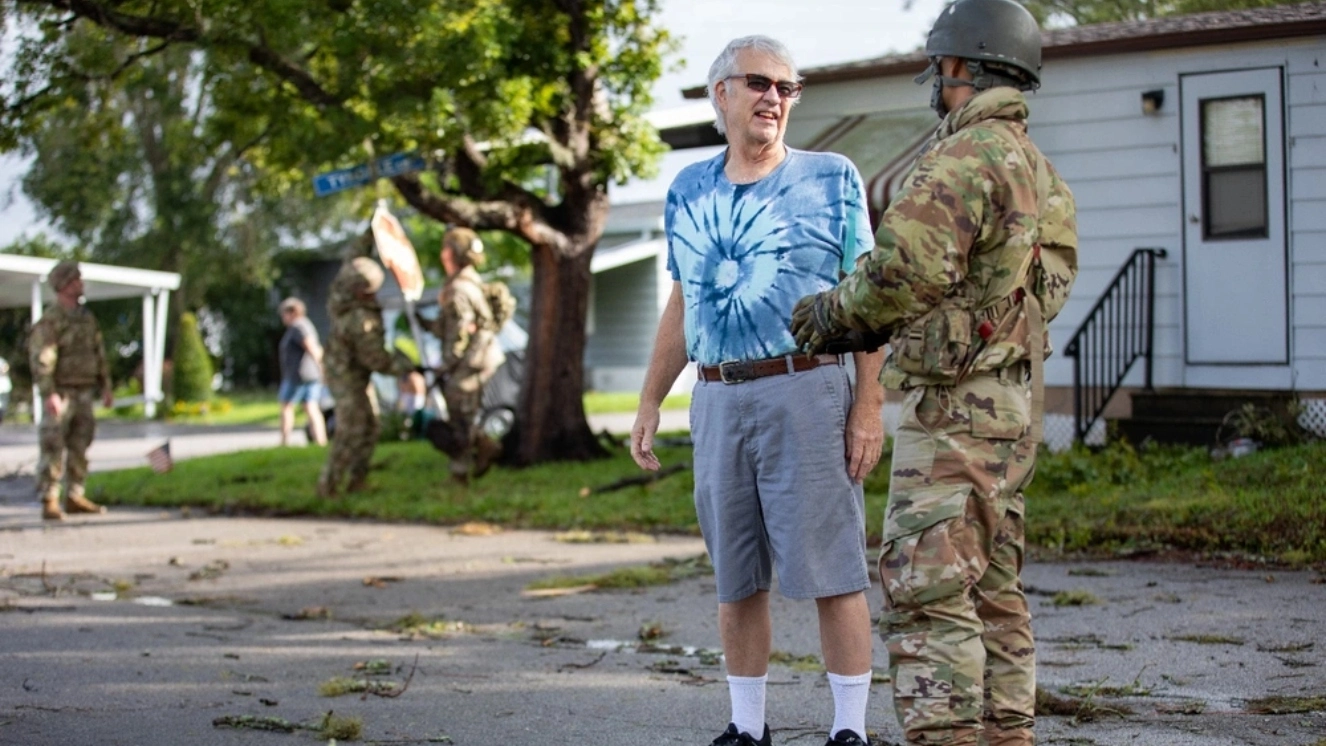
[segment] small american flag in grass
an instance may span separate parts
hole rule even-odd
[[[168,472],[173,469],[173,460],[170,454],[170,442],[168,440],[160,446],[148,452],[147,457],[149,463],[154,472],[160,474]]]

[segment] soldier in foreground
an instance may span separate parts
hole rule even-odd
[[[792,329],[805,349],[814,352],[852,332],[893,332],[881,382],[906,395],[894,443],[892,470],[879,569],[886,600],[879,628],[889,652],[896,712],[909,744],[1033,744],[1035,663],[1030,617],[1020,578],[1024,552],[1024,487],[1031,481],[1043,415],[1043,356],[1050,351],[1045,326],[1062,308],[1077,271],[1077,239],[1073,196],[1052,166],[1027,136],[1025,92],[1039,87],[1040,33],[1032,16],[1014,0],[958,0],[941,14],[925,45],[931,65],[917,83],[936,77],[932,105],[944,120],[883,217],[873,252],[835,289],[802,299],[793,315]]]
[[[37,470],[37,492],[42,504],[42,517],[46,520],[62,520],[66,513],[104,513],[105,509],[84,496],[88,466],[86,452],[95,434],[94,402],[99,398],[106,408],[112,404],[112,390],[102,337],[95,318],[81,303],[84,287],[77,261],[66,260],[56,264],[47,278],[57,297],[33,328],[29,340],[30,367],[44,413],[39,430],[40,458]],[[60,502],[61,480],[66,481],[64,510]]]
[[[353,492],[364,489],[372,455],[380,432],[376,395],[369,377],[374,372],[397,376],[414,369],[409,359],[394,356],[386,350],[381,308],[374,296],[384,281],[383,269],[368,257],[358,257],[344,264],[332,282],[328,306],[331,319],[331,330],[323,361],[327,384],[335,402],[336,423],[328,458],[318,482],[317,491],[320,497],[335,497],[340,491]]]
[[[440,259],[449,279],[439,293],[439,312],[430,329],[441,340],[442,366],[438,371],[448,412],[446,444],[452,479],[462,485],[486,473],[501,451],[501,446],[478,429],[483,385],[506,360],[497,340],[500,325],[496,315],[502,311],[493,308],[477,268],[485,258],[483,244],[475,232],[467,228],[451,228],[443,237]]]

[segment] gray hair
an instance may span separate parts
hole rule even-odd
[[[279,312],[282,314],[293,312],[296,317],[303,317],[306,313],[306,307],[304,302],[297,298],[292,297],[286,299],[279,304]]]
[[[708,96],[716,114],[715,127],[719,134],[726,134],[726,124],[716,98],[716,84],[740,73],[737,67],[737,57],[740,51],[749,49],[768,54],[790,70],[794,81],[802,80],[790,51],[784,44],[772,38],[760,34],[733,39],[714,61],[709,70],[707,90]],[[792,99],[793,106],[800,99]]]

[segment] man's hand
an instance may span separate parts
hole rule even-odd
[[[102,397],[102,403],[104,408],[111,408],[113,404],[114,398],[112,389],[108,388],[103,390]]]
[[[660,417],[658,407],[642,403],[638,410],[636,419],[631,432],[631,454],[636,463],[643,469],[649,471],[657,471],[660,467],[660,462],[652,450],[654,436],[659,425]]]
[[[795,305],[791,318],[790,328],[799,349],[809,355],[825,352],[829,348],[830,344],[849,331],[834,320],[832,309],[834,301],[831,290],[817,294],[804,297]]]
[[[44,398],[44,403],[45,415],[53,417],[57,417],[63,412],[65,405],[64,399],[59,393],[52,393]]]
[[[883,425],[881,413],[878,409],[872,412],[870,407],[857,400],[851,408],[845,432],[846,455],[848,462],[849,477],[856,483],[862,483],[877,464],[881,456],[884,439]]]

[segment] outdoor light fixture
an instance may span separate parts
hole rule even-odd
[[[1164,101],[1164,89],[1156,89],[1143,92],[1141,95],[1142,105],[1142,112],[1147,115],[1154,115],[1161,109]]]

